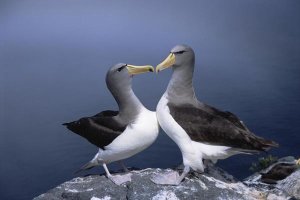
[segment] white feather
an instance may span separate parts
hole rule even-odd
[[[215,162],[219,159],[224,159],[230,156],[239,153],[236,151],[232,151],[231,147],[222,146],[205,144],[200,142],[192,141],[186,132],[174,119],[171,115],[169,109],[167,105],[168,101],[166,94],[164,94],[160,100],[157,106],[157,118],[161,127],[166,133],[179,147],[182,153],[183,158],[183,162],[185,166],[189,166],[193,169],[199,171],[203,171],[204,169],[202,159],[209,159]]]
[[[157,106],[157,118],[161,127],[166,133],[179,147],[182,153],[183,158],[183,162],[185,166],[189,166],[193,169],[197,171],[203,171],[204,169],[203,163],[202,160],[202,155],[201,151],[197,150],[195,146],[194,147],[193,142],[182,127],[176,122],[170,114],[170,112],[167,105],[168,101],[166,97],[166,95],[163,95],[159,102]]]
[[[107,164],[112,162],[125,159],[130,157],[142,151],[151,145],[156,139],[158,135],[159,131],[159,127],[156,116],[155,112],[150,111],[146,108],[142,108],[139,115],[133,123],[129,124],[122,134],[116,138],[113,142],[105,147],[105,150],[99,149],[97,156],[97,158],[99,161]]]

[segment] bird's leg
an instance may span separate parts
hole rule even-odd
[[[124,172],[128,172],[126,173],[130,172],[126,166],[125,165],[123,161],[121,160],[119,161],[118,161],[122,168],[123,168]]]
[[[186,176],[189,172],[190,171],[190,167],[186,165],[181,175],[179,176],[178,172],[174,171],[165,173],[166,174],[159,174],[152,177],[151,180],[153,182],[156,184],[167,185],[179,185],[181,182]]]
[[[190,170],[190,167],[189,166],[185,166],[183,171],[178,180],[177,179],[177,184],[175,185],[179,185],[183,179],[187,176]]]
[[[114,183],[117,185],[120,185],[126,182],[130,182],[131,180],[131,174],[129,173],[130,174],[120,175],[111,175],[105,163],[104,162],[103,167],[104,169],[108,178]]]

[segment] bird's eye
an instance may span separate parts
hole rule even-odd
[[[117,71],[119,72],[123,70],[127,65],[127,64],[123,66],[118,68]]]
[[[175,53],[177,54],[182,54],[186,51],[179,51],[177,52]]]

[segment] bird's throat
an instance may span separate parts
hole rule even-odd
[[[169,101],[176,102],[189,103],[185,101],[193,100],[195,98],[195,94],[193,86],[193,66],[180,66],[175,68],[174,68],[172,76],[167,88],[166,93],[169,100]]]

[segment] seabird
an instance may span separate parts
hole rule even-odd
[[[191,167],[194,171],[204,172],[204,167],[202,159],[207,159],[215,162],[219,159],[224,159],[230,156],[241,153],[253,153],[267,150],[271,147],[278,147],[277,143],[257,136],[248,129],[233,113],[226,111],[222,111],[201,102],[196,99],[192,81],[195,61],[195,57],[193,49],[186,45],[177,45],[171,51],[168,57],[156,67],[156,73],[167,68],[172,67],[173,71],[171,79],[165,92],[161,98],[156,108],[157,118],[161,127],[166,133],[179,147],[182,153],[184,168],[182,175],[177,174],[159,175],[153,177],[152,181],[158,184],[163,184],[178,185],[188,173]]]
[[[126,182],[131,181],[131,174],[119,175],[111,175],[106,165],[109,163],[116,161],[121,161],[134,155],[142,151],[151,145],[156,140],[159,131],[159,127],[155,112],[153,112],[144,107],[144,106],[136,96],[132,89],[132,76],[138,74],[151,71],[152,73],[154,70],[152,66],[137,66],[120,63],[110,68],[106,76],[106,83],[108,88],[118,104],[119,111],[106,110],[90,117],[85,117],[75,121],[65,124],[69,130],[85,138],[91,143],[99,147],[99,151],[90,162],[81,167],[79,171],[91,168],[100,165],[104,167],[107,177],[116,184],[119,185]],[[126,171],[126,167],[123,164],[123,166]]]
[[[277,181],[285,179],[286,177],[290,175],[297,170],[299,170],[300,168],[300,159],[296,160],[292,157],[286,157],[273,164],[266,169],[260,172],[261,176],[260,181],[269,184],[275,184],[278,182]]]

